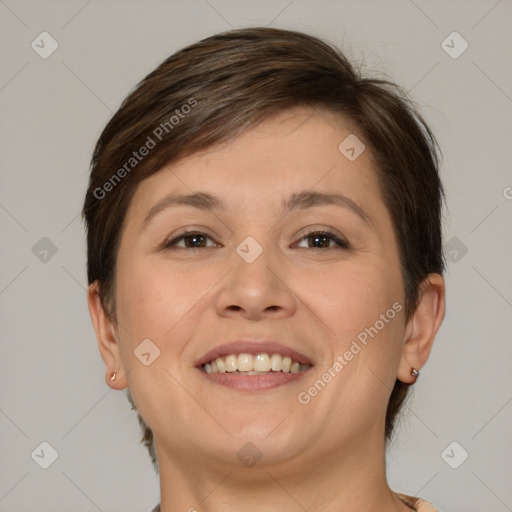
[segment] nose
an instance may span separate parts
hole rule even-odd
[[[287,277],[287,265],[276,256],[271,258],[271,249],[265,248],[255,260],[245,259],[236,252],[233,256],[233,267],[224,280],[216,298],[217,313],[222,316],[229,317],[236,317],[254,321],[270,318],[275,319],[285,318],[294,314],[297,307],[297,298],[290,286]]]

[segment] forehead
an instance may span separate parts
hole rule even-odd
[[[304,107],[298,107],[276,114],[231,140],[214,146],[166,166],[139,184],[132,200],[131,211],[141,215],[154,203],[170,192],[189,193],[206,190],[220,197],[228,197],[240,207],[248,208],[270,202],[280,206],[284,196],[300,191],[309,189],[320,192],[338,192],[361,196],[379,195],[373,161],[369,149],[364,147],[351,126],[340,116],[326,111]],[[358,152],[364,148],[356,158],[351,160],[341,151],[345,149],[347,139]],[[361,147],[354,146],[354,141],[360,141]]]

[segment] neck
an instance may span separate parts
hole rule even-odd
[[[390,489],[387,483],[385,471],[384,440],[372,442],[354,443],[358,450],[345,446],[316,458],[301,454],[285,462],[274,465],[264,465],[262,460],[252,467],[246,468],[240,464],[232,465],[212,463],[212,459],[191,454],[177,458],[175,450],[167,454],[156,442],[160,471],[161,501],[161,512],[187,511],[218,512],[232,510],[250,510],[254,512],[289,512],[335,510],[339,512],[347,512],[355,510],[378,510],[382,512],[392,512],[410,510]]]

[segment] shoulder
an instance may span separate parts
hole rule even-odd
[[[397,494],[404,503],[413,507],[418,512],[441,512],[431,503],[419,498],[397,493]]]

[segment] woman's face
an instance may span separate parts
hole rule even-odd
[[[116,294],[118,327],[115,333],[121,348],[122,368],[139,412],[153,432],[160,464],[167,459],[225,467],[234,465],[282,468],[340,460],[383,442],[385,410],[395,380],[405,338],[404,295],[397,244],[390,216],[383,202],[369,149],[363,149],[343,120],[327,113],[297,108],[275,116],[227,144],[184,159],[165,168],[140,184],[128,209],[117,259]],[[272,363],[276,371],[253,375],[247,372],[207,373],[201,363],[221,357],[212,370],[266,368]],[[203,194],[184,202],[170,201],[173,196]]]

